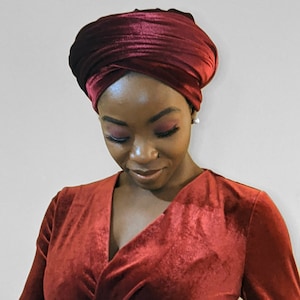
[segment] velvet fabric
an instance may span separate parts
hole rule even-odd
[[[201,89],[209,82],[215,73],[217,65],[217,50],[214,44],[204,31],[196,25],[191,14],[181,12],[174,9],[167,11],[156,9],[117,14],[103,17],[83,27],[79,32],[70,50],[69,61],[70,66],[81,88],[88,96],[92,102],[94,108],[97,112],[97,101],[106,88],[129,71],[139,72],[158,79],[182,94],[196,110],[199,110],[202,99]]]
[[[83,300],[87,299],[108,300],[142,300],[164,299],[183,300],[236,299],[240,296],[248,300],[270,299],[275,300],[300,299],[299,278],[293,257],[288,233],[283,219],[272,201],[266,193],[227,179],[207,169],[182,189],[162,214],[117,252],[109,262],[110,219],[113,193],[119,174],[97,182],[81,186],[64,188],[52,201],[45,215],[37,242],[37,249],[35,259],[20,299],[25,300],[58,299]]]

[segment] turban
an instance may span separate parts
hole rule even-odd
[[[69,59],[69,65],[79,85],[92,102],[93,108],[97,112],[97,102],[102,93],[113,83],[130,71],[142,73],[158,80],[171,87],[183,95],[195,110],[199,110],[202,99],[201,89],[211,80],[215,73],[218,59],[216,46],[202,29],[196,25],[191,14],[172,9],[168,10],[152,9],[154,10],[137,10],[130,12],[108,15],[84,26],[78,33],[70,50]]]

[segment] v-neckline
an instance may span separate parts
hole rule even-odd
[[[123,171],[120,171],[115,175],[114,182],[111,187],[111,191],[109,194],[110,199],[107,199],[108,207],[108,224],[106,224],[108,233],[106,243],[106,262],[108,266],[118,256],[127,249],[130,245],[144,234],[153,226],[158,222],[162,220],[162,219],[167,213],[175,204],[182,193],[202,175],[206,173],[207,169],[203,169],[203,171],[183,187],[179,191],[164,211],[160,214],[126,243],[116,251],[114,255],[110,259],[110,241],[112,232],[111,231],[112,226],[111,225],[112,219],[113,203],[113,199],[114,191],[116,187],[118,181]]]

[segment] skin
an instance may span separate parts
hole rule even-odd
[[[129,73],[108,87],[101,96],[98,102],[99,119],[107,147],[112,157],[120,167],[124,170],[121,174],[113,196],[111,227],[110,254],[111,259],[115,253],[154,220],[164,211],[180,189],[202,172],[201,168],[195,164],[188,152],[192,120],[195,116],[184,97],[172,88],[153,78],[137,73]]]

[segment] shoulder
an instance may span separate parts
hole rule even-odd
[[[114,187],[116,183],[118,176],[119,173],[113,175],[106,178],[89,183],[79,185],[75,186],[68,186],[64,187],[61,191],[59,191],[57,195],[58,201],[72,201],[75,199],[84,197],[85,201],[91,198],[95,195],[101,195],[102,193],[106,193],[112,190]]]
[[[254,217],[257,220],[264,219],[267,214],[280,215],[273,201],[268,194],[264,191],[255,187],[227,178],[210,170],[207,170],[204,178],[204,184],[201,182],[206,190],[205,193],[208,205],[212,207],[221,209],[228,220],[234,220],[240,224],[247,232],[247,229],[253,221]]]
[[[238,181],[229,178],[215,172],[211,170],[207,170],[208,176],[207,174],[208,180],[211,184],[215,184],[217,190],[221,191],[238,196],[256,196],[259,192],[260,194],[261,190],[257,188]]]
[[[48,207],[46,214],[46,218],[63,219],[62,216],[66,215],[70,209],[77,210],[90,205],[96,201],[101,205],[101,199],[105,199],[108,196],[112,195],[114,187],[118,178],[118,173],[100,180],[89,183],[84,184],[75,186],[67,186],[61,189],[51,201]]]
[[[251,207],[252,209],[252,217],[254,217],[254,213],[258,218],[260,214],[261,215],[269,214],[271,213],[277,215],[279,212],[275,204],[267,192],[252,186],[227,178],[223,176],[210,171],[210,175],[212,179],[215,183],[217,187],[217,193],[224,198],[224,202],[228,207],[231,204],[237,203],[241,205]]]
[[[211,198],[216,199],[221,203],[227,206],[236,205],[241,205],[245,206],[254,207],[258,200],[269,198],[265,192],[255,187],[233,180],[222,175],[216,173],[210,170],[206,170],[204,176],[205,183],[204,186],[208,191]]]

